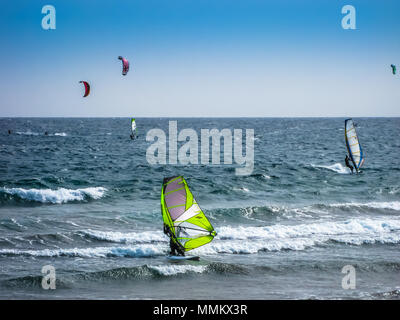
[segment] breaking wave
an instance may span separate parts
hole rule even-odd
[[[13,249],[0,249],[0,256],[19,256],[42,257],[71,257],[94,258],[121,257],[152,257],[166,254],[167,249],[167,245],[142,245],[140,246],[112,247],[77,248],[55,249],[27,250]]]
[[[167,241],[167,237],[160,231],[131,232],[127,233],[118,232],[114,231],[109,231],[89,230],[91,229],[80,232],[85,236],[92,239],[99,241],[104,241],[109,242],[129,244],[140,243],[144,243],[163,242]]]
[[[195,254],[212,255],[224,253],[229,254],[254,254],[265,251],[298,250],[304,250],[308,248],[333,244],[351,245],[386,244],[400,244],[400,219],[371,219],[365,218],[363,219],[352,219],[336,222],[325,222],[291,225],[278,224],[267,226],[223,226],[216,229],[218,234],[217,239],[208,245],[194,250]],[[5,256],[59,257],[59,256],[92,258],[123,257],[150,257],[166,255],[168,248],[168,242],[161,232],[149,232],[129,233],[90,231],[85,233],[95,238],[125,245],[121,246],[84,248],[27,250],[13,249],[0,249],[0,255]],[[136,245],[126,245],[131,242]]]
[[[351,173],[350,169],[344,166],[340,163],[336,163],[332,165],[317,165],[311,164],[312,167],[317,168],[327,169],[341,174],[349,174]]]
[[[325,246],[331,243],[336,243],[350,245],[387,244],[396,244],[400,243],[400,220],[366,219],[352,219],[339,222],[326,222],[292,225],[285,225],[279,224],[262,227],[225,226],[217,229],[219,241],[212,242],[207,246],[199,248],[198,252],[202,254],[215,254],[220,253],[243,254],[253,254],[264,251],[301,250],[317,246]]]
[[[44,203],[59,204],[74,201],[83,201],[93,199],[100,199],[105,193],[108,189],[101,187],[92,187],[80,189],[72,189],[60,188],[56,190],[48,189],[35,189],[13,188],[8,188],[4,187],[0,189],[0,194],[12,196],[5,199],[3,195],[2,200],[23,200],[27,201]]]

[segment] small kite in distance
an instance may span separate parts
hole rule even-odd
[[[392,64],[391,65],[393,75],[397,74],[396,73],[396,66]]]
[[[123,57],[121,56],[119,56],[118,59],[122,61],[122,75],[124,75],[124,76],[128,73],[129,69],[129,61]]]
[[[83,97],[87,97],[89,95],[90,91],[90,86],[88,82],[84,81],[79,81],[79,83],[83,83],[85,88],[85,92],[83,96]]]

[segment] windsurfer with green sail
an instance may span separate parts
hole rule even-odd
[[[179,255],[184,256],[186,252],[195,249],[208,243],[213,240],[217,233],[199,206],[189,188],[185,179],[181,176],[175,176],[164,179],[161,194],[161,209],[164,226],[164,233],[169,236],[170,242],[171,256]]]
[[[131,140],[134,140],[136,138],[137,134],[136,120],[133,118],[131,118],[131,132],[130,136]]]

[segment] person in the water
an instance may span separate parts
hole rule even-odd
[[[173,236],[171,232],[169,227],[165,224],[163,229],[164,233],[170,237],[170,255],[179,256],[185,256],[185,254],[183,248],[176,243],[173,239]]]
[[[44,134],[47,136],[48,134],[48,132],[46,130]]]
[[[8,134],[10,135],[11,134],[11,130],[8,130]]]
[[[352,174],[354,169],[353,167],[350,163],[350,157],[349,159],[348,155],[346,155],[345,162],[346,165],[351,171]]]

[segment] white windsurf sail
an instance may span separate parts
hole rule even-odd
[[[350,158],[352,161],[357,171],[358,171],[363,164],[364,162],[364,156],[356,131],[354,123],[352,119],[346,119],[345,122],[345,137],[346,145]]]

